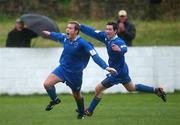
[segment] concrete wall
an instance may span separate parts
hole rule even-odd
[[[59,56],[62,52],[62,48],[40,48],[36,49],[32,48],[27,49],[23,48],[22,49],[16,48],[1,48],[0,51],[0,94],[4,93],[13,94],[24,94],[41,93],[45,93],[43,86],[43,82],[51,71],[58,65]],[[176,89],[180,89],[180,47],[131,47],[126,54],[126,61],[129,66],[130,75],[134,83],[142,83],[148,85],[157,87],[159,86],[164,87],[165,91],[172,92]],[[90,62],[84,72],[84,76],[82,90],[84,92],[94,91],[95,85],[105,78],[107,72],[98,67],[91,59]],[[128,92],[122,87],[121,83],[105,91],[106,93],[119,92]],[[64,84],[61,83],[56,85],[58,93],[71,92],[69,88]],[[105,48],[97,48],[97,50],[101,56],[107,61],[108,56],[107,56]]]

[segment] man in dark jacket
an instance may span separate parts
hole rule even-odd
[[[31,39],[37,37],[37,34],[30,30],[24,27],[24,23],[19,19],[16,20],[16,25],[14,29],[8,33],[8,36],[6,42],[6,47],[30,47],[31,45]]]
[[[127,16],[127,12],[124,10],[120,10],[118,14],[119,17],[117,22],[118,26],[118,36],[124,40],[127,46],[132,46],[132,40],[135,38],[136,32],[135,26],[129,22]]]

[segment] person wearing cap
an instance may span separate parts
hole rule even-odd
[[[31,45],[31,39],[37,37],[38,35],[29,29],[24,27],[24,22],[22,20],[18,19],[17,18],[15,28],[8,33],[8,36],[6,42],[6,47],[30,47]]]
[[[117,22],[118,26],[118,33],[117,35],[124,40],[127,46],[132,46],[132,40],[135,38],[136,34],[136,30],[134,25],[128,21],[127,12],[124,10],[120,10],[118,14],[119,17]]]

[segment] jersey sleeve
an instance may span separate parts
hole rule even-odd
[[[102,69],[106,69],[108,66],[104,60],[99,56],[97,52],[94,48],[92,44],[88,42],[83,42],[83,46],[86,52],[89,53],[92,58],[96,64],[100,66]]]
[[[80,31],[85,34],[89,36],[98,40],[99,41],[104,43],[105,42],[106,34],[105,32],[98,30],[95,29],[85,25],[81,24],[80,25]]]
[[[50,39],[57,41],[61,42],[59,43],[64,43],[65,39],[66,39],[66,35],[64,34],[59,33],[55,32],[51,32],[50,35]]]

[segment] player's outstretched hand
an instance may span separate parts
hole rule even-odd
[[[109,67],[107,67],[106,70],[111,73],[116,73],[117,75],[117,73],[116,69]]]
[[[50,32],[48,31],[42,31],[43,34],[47,37],[51,36],[50,35]]]

